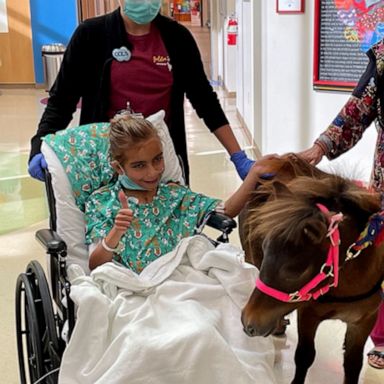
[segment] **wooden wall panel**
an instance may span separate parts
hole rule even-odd
[[[90,18],[108,13],[112,11],[117,8],[119,4],[118,0],[79,0],[81,13],[81,20],[84,20]]]
[[[9,33],[0,33],[0,83],[31,84],[35,84],[34,74],[31,25],[30,14],[30,7],[29,0],[6,0],[7,8]]]

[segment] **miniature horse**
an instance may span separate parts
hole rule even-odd
[[[381,298],[381,286],[384,276],[384,247],[376,242],[357,241],[374,214],[380,211],[380,196],[356,185],[353,181],[323,172],[293,155],[287,155],[283,158],[270,160],[270,171],[276,173],[272,181],[262,181],[240,216],[240,238],[248,261],[260,268],[260,273],[254,290],[242,313],[242,322],[246,333],[250,336],[268,336],[281,324],[285,316],[296,309],[298,316],[298,343],[295,355],[296,371],[292,384],[304,383],[306,374],[315,359],[314,337],[319,324],[325,319],[340,319],[347,324],[344,346],[344,360],[345,384],[357,384],[362,365],[364,345],[374,325]],[[380,219],[380,229],[384,221]]]

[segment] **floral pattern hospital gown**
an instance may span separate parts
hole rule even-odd
[[[114,260],[139,273],[151,262],[174,249],[182,238],[193,235],[195,228],[206,213],[215,209],[221,201],[191,191],[189,188],[174,184],[160,184],[156,195],[151,203],[139,203],[132,198],[128,198],[129,207],[133,210],[134,219],[127,231],[120,240],[119,251],[114,254]],[[118,196],[121,187],[118,181],[114,184],[103,187],[92,194],[86,203],[85,211],[86,223],[86,244],[96,243],[106,236],[113,227],[115,217],[121,206]]]
[[[76,127],[69,128],[60,131],[55,134],[46,135],[43,139],[54,151],[61,163],[70,183],[76,203],[80,210],[84,211],[85,202],[89,197],[91,193],[99,188],[103,185],[107,185],[112,178],[114,171],[110,164],[111,160],[109,150],[109,133],[110,127],[109,123],[95,123]]]

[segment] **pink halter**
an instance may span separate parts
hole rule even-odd
[[[256,287],[262,292],[278,300],[285,302],[294,302],[307,301],[313,298],[315,300],[320,296],[328,292],[331,287],[337,287],[338,283],[339,267],[339,250],[340,236],[338,228],[339,222],[343,220],[343,216],[341,212],[330,217],[330,222],[327,235],[330,239],[331,244],[328,253],[326,262],[322,266],[319,273],[309,282],[296,292],[290,293],[286,293],[265,285],[259,278],[256,281]],[[333,282],[328,284],[314,292],[309,293],[314,289],[323,281],[329,277],[333,277]],[[329,211],[323,204],[316,204],[319,209],[329,218]]]

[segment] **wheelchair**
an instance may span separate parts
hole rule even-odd
[[[70,338],[75,325],[76,317],[76,308],[70,296],[71,286],[67,273],[67,269],[71,253],[69,241],[65,239],[65,233],[61,233],[58,224],[58,217],[57,194],[61,187],[52,174],[49,159],[45,155],[48,165],[45,176],[45,183],[49,212],[49,229],[41,229],[36,232],[36,239],[43,247],[47,254],[47,263],[48,279],[43,268],[36,260],[31,261],[26,268],[25,272],[18,276],[16,284],[16,330],[20,383],[46,383],[50,384],[57,383],[62,355]],[[228,242],[228,236],[236,226],[236,221],[216,212],[211,212],[203,219],[196,229],[196,233],[201,233],[203,228],[207,225],[221,232],[220,238],[211,242]],[[96,125],[89,125],[83,129],[91,131]],[[81,127],[67,129],[68,133],[73,129],[83,128]]]

